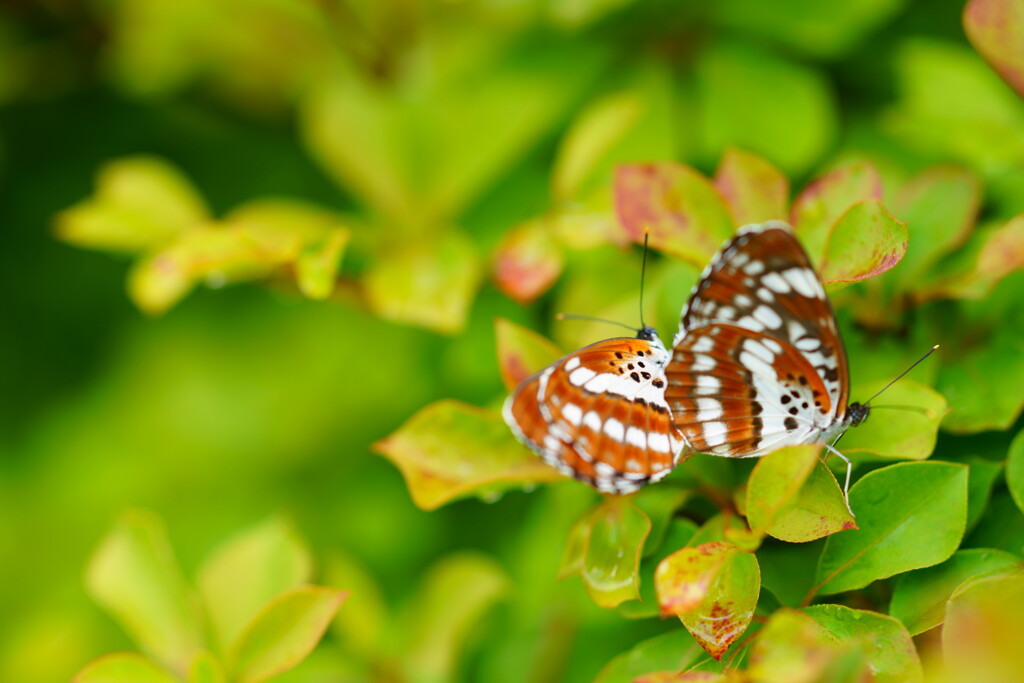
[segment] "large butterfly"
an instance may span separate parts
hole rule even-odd
[[[670,356],[653,328],[643,327],[636,338],[614,338],[595,343],[566,356],[521,383],[504,403],[503,416],[517,438],[564,474],[574,477],[605,493],[629,493],[668,474],[678,462],[684,445],[680,432],[673,424],[665,398],[666,383],[665,370]]]
[[[666,397],[675,424],[695,451],[732,458],[759,457],[784,446],[820,442],[848,463],[847,488],[849,484],[849,461],[829,443],[848,428],[859,424],[869,416],[869,406],[848,402],[849,378],[847,358],[831,306],[807,256],[790,227],[779,220],[742,227],[705,268],[684,310],[667,371]]]

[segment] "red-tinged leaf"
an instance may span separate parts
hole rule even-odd
[[[725,652],[744,632],[752,619],[760,589],[760,574],[755,555],[738,551],[735,547],[725,543],[712,543],[692,548],[686,548],[671,555],[660,564],[655,575],[656,586],[663,614],[676,614],[690,633],[711,656],[720,661]]]
[[[628,499],[621,497],[609,497],[588,517],[589,529],[581,574],[588,593],[597,605],[612,609],[627,600],[639,598],[639,568],[641,551],[651,528],[651,523],[646,514],[634,506]]]
[[[494,257],[494,275],[497,286],[506,295],[522,304],[530,303],[543,294],[556,282],[561,273],[564,264],[562,249],[553,235],[553,227],[547,219],[539,218],[520,225],[510,230],[505,236],[498,247]]]
[[[723,683],[728,680],[725,675],[711,672],[679,672],[664,671],[645,674],[633,679],[632,683]]]
[[[615,203],[620,222],[627,235],[635,242],[643,243],[645,231],[650,230],[650,247],[702,266],[733,232],[732,219],[723,200],[709,180],[691,167],[672,162],[654,164],[622,165],[615,172]]]
[[[925,298],[948,297],[966,299],[981,299],[988,295],[1001,280],[1011,273],[1024,268],[1024,213],[1001,225],[977,232],[967,247],[967,256],[952,272],[936,278],[934,284],[926,285],[921,295]],[[979,243],[974,249],[969,248]]]
[[[413,501],[422,509],[432,510],[452,500],[474,494],[490,497],[510,488],[521,488],[535,483],[560,480],[562,476],[517,441],[498,413],[452,400],[443,400],[427,406],[414,415],[397,431],[374,445],[374,450],[392,461],[403,473]]]
[[[847,283],[868,279],[888,270],[900,262],[907,250],[908,236],[906,224],[896,220],[876,198],[853,204],[839,219],[829,234],[819,270],[822,282],[833,285],[832,290],[840,288]]]
[[[790,221],[796,229],[813,263],[820,266],[832,228],[844,213],[857,202],[869,199],[881,199],[883,190],[880,177],[874,166],[868,162],[862,161],[842,166],[811,182],[799,195],[794,202]]]
[[[784,220],[788,217],[789,181],[781,171],[760,156],[735,148],[729,148],[724,153],[714,177],[714,185],[727,203],[736,226],[775,220]]]
[[[511,391],[524,380],[560,358],[563,354],[554,343],[537,333],[503,318],[497,318],[495,322],[495,331],[499,371],[506,389]]]
[[[1019,95],[1024,96],[1024,0],[969,0],[964,10],[963,17],[964,30],[971,43],[977,51],[1008,84],[1016,90]]]

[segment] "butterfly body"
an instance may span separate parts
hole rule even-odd
[[[628,493],[664,476],[676,465],[684,443],[673,423],[664,395],[666,384],[664,370],[671,357],[652,328],[643,328],[636,338],[618,338],[601,341],[568,355],[521,383],[505,402],[503,414],[516,437],[557,469],[607,493]]]

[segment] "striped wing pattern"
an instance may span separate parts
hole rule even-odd
[[[825,440],[847,427],[848,371],[845,353],[829,302],[808,258],[789,226],[778,221],[744,227],[713,259],[700,278],[684,310],[666,376],[668,384],[665,395],[676,425],[694,450],[727,457],[756,457],[783,446]]]
[[[605,340],[579,350],[561,359],[525,381],[510,395],[503,408],[504,418],[518,439],[563,473],[576,478],[605,493],[628,493],[665,476],[677,463],[684,444],[680,433],[673,424],[665,398],[666,380],[664,370],[670,356],[651,329],[640,333],[650,338],[618,338]]]

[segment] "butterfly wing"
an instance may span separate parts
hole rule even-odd
[[[807,255],[789,225],[778,221],[742,227],[735,237],[722,248],[702,274],[683,312],[676,346],[689,333],[714,323],[734,325],[767,336],[798,351],[821,381],[828,395],[831,421],[841,421],[845,418],[849,383],[847,359],[831,306]]]
[[[505,403],[503,415],[517,438],[559,470],[607,493],[628,493],[664,476],[676,465],[684,443],[679,432],[672,422],[664,395],[666,383],[664,369],[670,356],[660,344],[641,339],[616,338],[599,342],[566,356],[520,384]]]
[[[782,446],[813,441],[831,421],[832,404],[824,382],[801,351],[763,331],[754,331],[740,326],[714,323],[691,331],[674,347],[673,360],[666,369],[667,381],[666,397],[675,424],[695,451],[727,457],[756,457]]]

